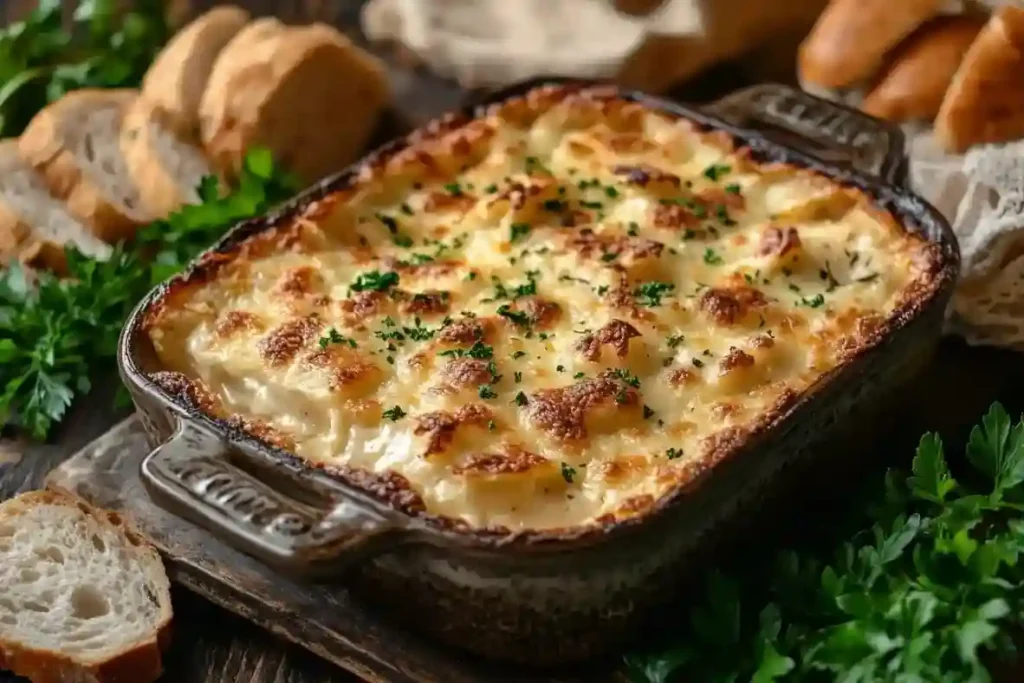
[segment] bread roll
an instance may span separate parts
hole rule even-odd
[[[961,153],[974,144],[996,143],[1024,137],[1024,9],[1005,5],[992,16],[966,54],[946,94],[936,120],[936,137],[950,153]]]
[[[926,21],[936,16],[941,8],[941,0],[832,0],[820,17],[800,49],[798,64],[800,81],[826,88],[847,88],[869,80],[882,68],[887,53]]]
[[[896,122],[916,120],[932,121],[938,112],[946,92],[964,56],[985,23],[985,18],[971,16],[950,16],[933,19],[905,40],[894,54],[888,66],[862,104],[862,109],[873,116]]]

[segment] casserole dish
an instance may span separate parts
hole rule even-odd
[[[142,478],[155,499],[268,562],[323,578],[338,576],[370,586],[369,595],[399,603],[404,618],[431,634],[488,656],[538,664],[554,664],[589,657],[631,632],[647,607],[664,595],[710,535],[782,483],[781,473],[806,460],[841,429],[885,407],[885,399],[920,369],[934,346],[959,265],[957,247],[947,224],[932,208],[900,187],[902,139],[899,132],[861,115],[781,86],[760,86],[724,99],[707,113],[617,88],[572,82],[532,82],[495,95],[459,116],[451,116],[373,153],[364,164],[327,179],[271,215],[239,225],[181,275],[155,289],[132,314],[122,336],[118,363],[155,449],[143,463]],[[218,287],[241,254],[254,257],[241,270],[288,252],[297,243],[278,228],[331,222],[395,159],[421,161],[426,146],[495,112],[554,111],[564,102],[580,103],[583,111],[630,110],[684,127],[699,139],[725,144],[738,176],[744,164],[820,180],[863,203],[891,241],[892,253],[875,251],[878,260],[904,266],[887,269],[902,284],[870,326],[853,316],[857,334],[833,336],[814,347],[839,354],[794,391],[785,386],[741,428],[718,436],[689,460],[667,449],[657,468],[669,467],[675,476],[639,504],[584,509],[584,514],[516,525],[493,511],[497,493],[484,493],[480,514],[452,515],[435,496],[389,468],[370,470],[319,462],[305,446],[243,416],[228,418],[220,407],[246,393],[249,376],[210,391],[187,375],[171,355],[203,348],[194,335],[172,343],[174,316],[217,309],[234,290],[229,286],[207,301],[191,298],[205,287]],[[640,420],[630,430],[660,439],[673,425],[656,425],[658,410],[675,411],[673,398],[641,411],[635,366],[627,364],[578,381],[612,385],[595,431],[619,419],[619,407]],[[291,329],[259,339],[265,362],[304,346],[315,352],[356,350],[356,340],[318,324],[311,336]],[[550,395],[539,389],[524,400],[527,419],[540,427],[539,444],[580,435],[552,416]],[[679,179],[651,178],[651,169],[633,165],[621,173],[645,192],[660,179],[674,194],[656,205],[685,208],[684,225],[694,208]],[[822,295],[788,282],[786,327],[806,325],[815,310],[829,310]],[[779,247],[788,241],[773,223],[793,219],[833,230],[828,201],[806,215],[771,214],[764,218]],[[585,458],[594,443],[582,440],[563,451],[560,478],[570,485],[579,474],[567,457]],[[712,289],[692,296],[712,318],[736,308]],[[771,266],[782,280],[791,276],[787,248],[773,248]],[[851,291],[873,289],[878,273],[850,275]],[[826,260],[818,286],[831,296],[839,284]],[[292,416],[301,398],[293,392],[269,411]],[[358,276],[351,288],[366,291],[368,278],[397,294],[378,272]],[[701,269],[721,263],[719,254],[703,246],[696,259]],[[702,356],[728,355],[742,368],[757,365],[729,347]],[[518,334],[515,308],[505,308],[512,325],[499,335],[503,345]],[[701,174],[710,183],[733,170],[713,164]],[[661,303],[655,291],[636,289],[652,308]],[[726,208],[718,212],[723,229],[737,223]],[[755,396],[755,387],[739,383],[732,393]],[[469,438],[484,441],[498,419]],[[586,491],[573,489],[564,498],[587,500]],[[425,386],[411,401],[425,400],[432,390]],[[701,358],[687,357],[690,368],[702,368]],[[623,334],[627,357],[634,331]],[[565,203],[540,191],[541,202]],[[729,246],[743,252],[746,242],[734,239]],[[682,245],[665,249],[676,256],[687,251]],[[229,377],[224,365],[208,376]],[[311,416],[319,402],[301,403]],[[447,194],[458,199],[464,192],[456,186]],[[728,409],[713,418],[728,424]],[[721,190],[743,196],[746,187]],[[388,219],[376,219],[395,236]]]

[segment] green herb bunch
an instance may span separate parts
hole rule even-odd
[[[845,683],[947,683],[991,681],[988,664],[1017,659],[1015,640],[1024,617],[1024,421],[1013,425],[1004,408],[996,403],[970,435],[963,479],[953,478],[938,435],[928,434],[921,439],[909,479],[891,474],[869,517],[870,525],[826,558],[815,552],[784,552],[764,576],[741,582],[717,573],[709,578],[703,601],[690,609],[689,628],[660,651],[626,657],[632,680],[640,682],[697,681],[703,683],[834,682]]]
[[[82,0],[77,4],[71,25],[63,23],[61,0],[40,0],[35,10],[23,21],[13,23],[0,32],[0,117],[0,137],[17,136],[43,106],[58,99],[68,91],[86,87],[132,87],[138,85],[156,53],[169,38],[163,3],[159,0],[135,0],[130,11],[118,11],[117,0]]]
[[[124,321],[137,302],[154,285],[181,269],[193,256],[219,238],[227,228],[242,220],[262,213],[294,192],[295,181],[275,168],[269,151],[257,148],[247,155],[238,188],[223,193],[214,177],[203,179],[200,189],[201,204],[185,206],[180,211],[141,230],[133,246],[118,245],[109,261],[94,261],[72,249],[67,254],[69,274],[64,280],[47,271],[31,275],[15,264],[0,273],[0,423],[13,423],[41,440],[61,420],[74,398],[90,390],[90,378],[112,369],[116,355],[117,340]]]

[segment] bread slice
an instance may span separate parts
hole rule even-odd
[[[162,669],[161,652],[168,645],[172,615],[169,583],[159,555],[124,527],[119,517],[93,508],[67,494],[38,490],[0,504],[0,667],[30,678],[35,683],[150,683],[159,677]]]
[[[935,122],[936,137],[949,152],[959,153],[976,144],[997,143],[1024,137],[1024,9],[1012,6],[1004,6],[993,15],[967,52],[946,94]]]
[[[19,150],[22,158],[42,175],[53,194],[66,202],[72,214],[90,226],[93,233],[105,242],[112,243],[132,237],[138,225],[151,221],[155,216],[144,209],[137,188],[130,176],[120,149],[120,130],[124,114],[137,98],[137,92],[130,89],[82,89],[70,93],[41,110],[31,121],[19,140]]]
[[[270,53],[278,38],[286,32],[287,27],[275,17],[259,17],[243,27],[228,43],[221,51],[215,61],[200,103],[199,113],[201,129],[204,112],[204,99],[208,98],[208,93],[223,92],[231,76],[238,70],[248,64],[264,62],[270,59]]]
[[[832,0],[800,48],[798,64],[801,82],[825,88],[842,88],[851,87],[871,79],[883,65],[886,54],[926,21],[936,16],[942,8],[942,0]]]
[[[932,121],[938,112],[946,92],[965,54],[985,24],[985,18],[964,15],[940,17],[929,22],[904,41],[893,56],[888,66],[862,104],[862,109],[867,113],[880,118],[896,122],[916,120]]]
[[[17,140],[0,140],[0,260],[6,262],[13,258],[31,266],[42,266],[62,273],[66,267],[64,245],[73,246],[84,254],[97,259],[104,259],[110,256],[111,247],[94,236],[86,226],[68,213],[66,206],[50,194],[41,177],[19,157]]]
[[[232,5],[222,5],[205,12],[180,30],[160,52],[146,73],[141,88],[142,93],[165,117],[166,125],[186,139],[198,135],[198,118],[200,101],[216,59],[220,52],[248,21],[250,16],[246,10]]]
[[[143,96],[137,99],[124,118],[121,131],[121,150],[131,177],[137,186],[144,209],[163,218],[185,204],[199,203],[198,187],[203,177],[212,174],[210,166],[200,150],[182,139],[172,130],[171,115]]]
[[[368,141],[380,114],[390,98],[385,70],[378,60],[361,50],[335,29],[322,24],[272,29],[254,39],[247,30],[240,33],[221,54],[202,101],[200,126],[205,150],[215,167],[229,178],[238,175],[247,149],[257,145],[268,147],[284,167],[310,182],[341,169],[356,159]]]

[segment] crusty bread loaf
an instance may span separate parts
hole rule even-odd
[[[990,19],[967,52],[946,94],[935,122],[936,136],[947,150],[954,153],[963,152],[974,144],[996,143],[1024,137],[1024,9],[1006,5],[998,10]]]
[[[825,88],[844,88],[854,86],[871,79],[883,65],[887,53],[922,24],[937,15],[941,7],[941,0],[832,0],[801,47],[798,61],[799,75],[802,82]]]
[[[984,25],[986,19],[976,16],[947,16],[933,19],[905,40],[893,55],[886,69],[863,102],[862,109],[873,116],[897,122],[916,120],[932,121],[938,112],[945,94],[965,54]]]
[[[0,140],[0,260],[6,262],[13,258],[32,266],[43,266],[62,273],[65,267],[65,245],[74,246],[85,255],[102,259],[109,256],[111,248],[92,234],[86,226],[69,214],[65,205],[50,194],[41,177],[19,157],[17,139]]]
[[[169,583],[158,553],[124,528],[118,515],[97,510],[71,496],[49,491],[27,493],[0,505],[0,669],[9,669],[38,683],[152,683],[162,674],[161,652],[168,643],[172,614]]]
[[[198,135],[199,104],[216,59],[221,51],[249,20],[249,13],[243,9],[232,5],[222,5],[209,10],[181,29],[167,44],[157,56],[145,75],[141,89],[142,93],[165,117],[165,123],[185,139]]]
[[[355,46],[338,31],[321,23],[308,26],[284,28],[269,26],[260,31],[245,29],[221,53],[202,101],[200,123],[204,147],[215,168],[231,179],[239,172],[246,150],[258,144],[269,148],[284,167],[310,182],[341,169],[356,159],[364,148],[389,97],[385,70],[377,60]]]
[[[119,144],[121,124],[125,113],[137,97],[137,92],[129,89],[104,90],[84,89],[69,93],[43,109],[33,118],[19,140],[19,149],[21,157],[42,175],[54,195],[66,202],[72,214],[87,224],[96,236],[109,243],[132,237],[137,226],[155,218],[142,207],[138,191],[128,172]]]
[[[244,26],[228,43],[220,52],[214,64],[200,101],[200,129],[202,125],[204,101],[207,97],[207,93],[222,93],[226,89],[229,79],[234,73],[247,64],[266,61],[276,40],[286,31],[286,26],[274,17],[261,17]]]
[[[203,177],[212,174],[210,166],[200,150],[182,139],[172,129],[171,116],[156,103],[152,102],[143,96],[137,99],[125,116],[121,131],[121,148],[129,173],[137,186],[142,203],[146,210],[157,216],[166,216],[186,204],[199,203],[198,187]]]

